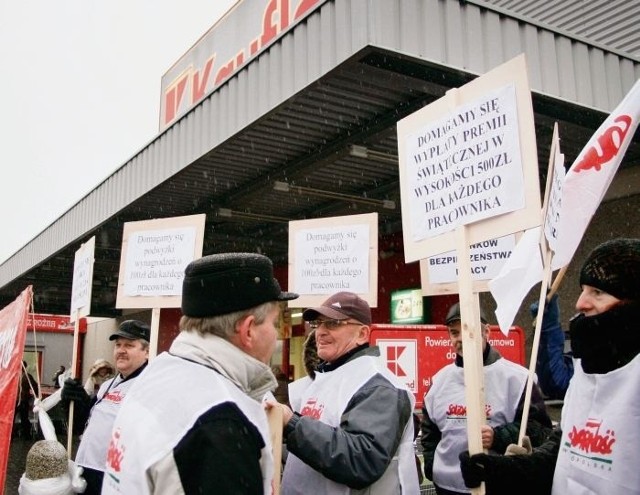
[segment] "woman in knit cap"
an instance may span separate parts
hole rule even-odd
[[[616,239],[599,245],[589,255],[580,272],[581,293],[576,303],[577,314],[570,322],[571,345],[574,358],[574,374],[567,390],[560,424],[548,441],[530,454],[509,456],[469,455],[467,451],[460,456],[462,472],[468,487],[476,487],[485,480],[487,495],[497,494],[526,493],[541,495],[591,494],[626,495],[640,494],[640,471],[637,467],[637,454],[640,443],[640,285],[640,239]]]

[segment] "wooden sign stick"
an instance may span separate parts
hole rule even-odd
[[[467,229],[466,225],[456,228],[456,244],[462,337],[464,369],[465,397],[467,412],[467,431],[469,451],[471,455],[483,452],[481,428],[485,423],[484,382],[482,351],[482,333],[479,326],[480,322],[479,299],[478,294],[472,291],[470,251]],[[484,483],[479,487],[471,489],[472,495],[484,495],[485,491]]]
[[[77,312],[76,312],[74,324],[73,349],[72,348],[71,378],[76,378],[76,371],[78,355],[79,331],[79,320]],[[68,458],[72,460],[73,456],[72,449],[74,413],[74,401],[69,401],[69,408],[68,422],[67,435],[67,448]]]
[[[149,358],[150,362],[157,354],[158,345],[159,341],[159,329],[160,313],[161,307],[154,307],[152,310],[150,333]]]
[[[272,495],[279,495],[280,491],[282,451],[283,427],[283,411],[281,407],[277,406],[266,410],[269,426],[272,449],[274,472],[273,474]]]

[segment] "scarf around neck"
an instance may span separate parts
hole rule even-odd
[[[194,331],[183,330],[176,338],[169,349],[170,354],[198,363],[213,369],[232,382],[246,394],[260,403],[266,392],[275,390],[277,386],[277,381],[270,367],[249,355],[228,341],[220,337],[208,334],[203,336]]]

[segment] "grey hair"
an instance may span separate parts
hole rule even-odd
[[[252,308],[217,316],[207,317],[196,317],[182,316],[179,323],[180,331],[196,331],[201,335],[212,334],[228,340],[233,336],[236,330],[236,323],[248,316],[254,316],[257,324],[263,323],[266,319],[271,311],[281,303],[275,301],[271,301]]]

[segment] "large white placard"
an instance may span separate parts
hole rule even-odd
[[[176,296],[181,294],[185,267],[192,261],[196,235],[195,227],[190,227],[162,230],[135,232],[129,236],[124,284],[126,296]]]
[[[300,230],[296,232],[294,241],[298,251],[294,267],[296,292],[311,295],[328,295],[341,291],[348,291],[358,293],[367,292],[369,283],[369,226],[365,224],[356,224],[341,227],[309,229]]]
[[[343,291],[354,292],[367,301],[371,307],[377,307],[378,216],[376,212],[367,214],[293,221],[289,223],[289,290],[300,294],[299,298],[288,303],[292,307],[308,307],[320,305],[329,295]]]
[[[511,84],[486,93],[480,98],[458,107],[450,114],[426,125],[406,137],[408,200],[411,216],[413,239],[418,241],[452,231],[457,227],[522,208],[524,204],[524,196],[518,193],[523,189],[523,177],[519,141],[515,86]]]
[[[84,244],[75,252],[71,300],[70,322],[75,322],[76,318],[88,315],[90,312],[90,306],[92,290],[93,270],[95,246],[95,237],[93,237]]]
[[[202,255],[205,214],[132,222],[124,224],[118,291],[116,308],[147,308],[180,307],[184,272],[187,265]]]
[[[500,237],[540,225],[540,195],[533,111],[524,55],[520,55],[459,88],[451,89],[442,97],[399,121],[398,130],[399,169],[405,261],[411,262],[456,249],[456,232],[463,228],[470,244]]]

